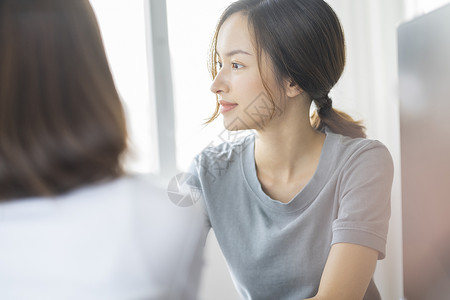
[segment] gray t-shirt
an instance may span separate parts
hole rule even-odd
[[[373,248],[379,252],[379,259],[384,258],[390,211],[390,198],[393,175],[393,165],[391,157],[385,146],[380,142],[361,138],[354,139],[326,131],[326,137],[316,172],[306,186],[287,204],[272,199],[264,193],[257,177],[254,158],[254,135],[250,135],[238,141],[207,148],[195,158],[190,170],[197,186],[202,190],[206,229],[212,227],[225,257],[238,291],[244,299],[297,300],[314,296],[317,292],[320,280],[331,246],[336,243],[353,243]],[[380,299],[377,289],[372,280],[364,299]]]

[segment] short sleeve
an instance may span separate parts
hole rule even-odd
[[[375,249],[379,252],[378,259],[383,259],[385,255],[386,240],[387,236],[390,214],[390,204],[393,175],[393,164],[391,156],[386,147],[381,143],[377,141],[370,141],[351,155],[345,164],[341,172],[338,183],[338,187],[339,207],[337,219],[333,221],[333,235],[332,244],[339,243],[352,243],[361,245]]]
[[[205,194],[201,179],[200,178],[201,171],[202,166],[201,161],[201,154],[198,154],[192,161],[185,176],[186,182],[189,188],[189,192],[196,200],[196,205],[199,205],[200,209],[202,213],[203,232],[204,238],[203,236],[204,243],[206,243],[206,239],[209,231],[211,227],[211,225],[207,211],[205,201]]]

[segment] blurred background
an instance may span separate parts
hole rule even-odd
[[[201,125],[213,113],[216,97],[208,90],[211,82],[207,68],[208,50],[215,25],[223,9],[232,1],[222,0],[195,0],[191,1],[173,0],[91,0],[99,21],[114,78],[126,108],[131,135],[130,139],[132,151],[126,162],[127,170],[134,172],[151,172],[169,178],[186,169],[192,158],[206,146],[219,141],[226,135],[220,118],[208,126]],[[347,112],[355,118],[363,120],[367,128],[368,137],[382,141],[389,149],[393,157],[396,171],[392,193],[392,214],[387,247],[387,258],[378,262],[375,278],[383,299],[400,299],[404,297],[403,255],[402,240],[402,215],[400,157],[400,122],[397,30],[399,25],[447,4],[450,0],[329,0],[343,24],[347,42],[347,65],[343,76],[331,93],[334,106]],[[239,299],[212,231],[206,246],[205,271],[202,282],[200,299],[230,300]]]

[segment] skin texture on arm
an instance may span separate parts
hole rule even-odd
[[[339,243],[332,246],[321,278],[318,292],[316,296],[304,300],[359,300],[363,299],[366,290],[373,275],[377,260],[378,252],[373,249],[355,244],[345,243]]]

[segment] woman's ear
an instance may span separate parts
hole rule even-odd
[[[285,83],[286,95],[291,98],[293,98],[303,93],[304,92],[297,83],[296,83],[291,79],[289,79],[285,81]]]

